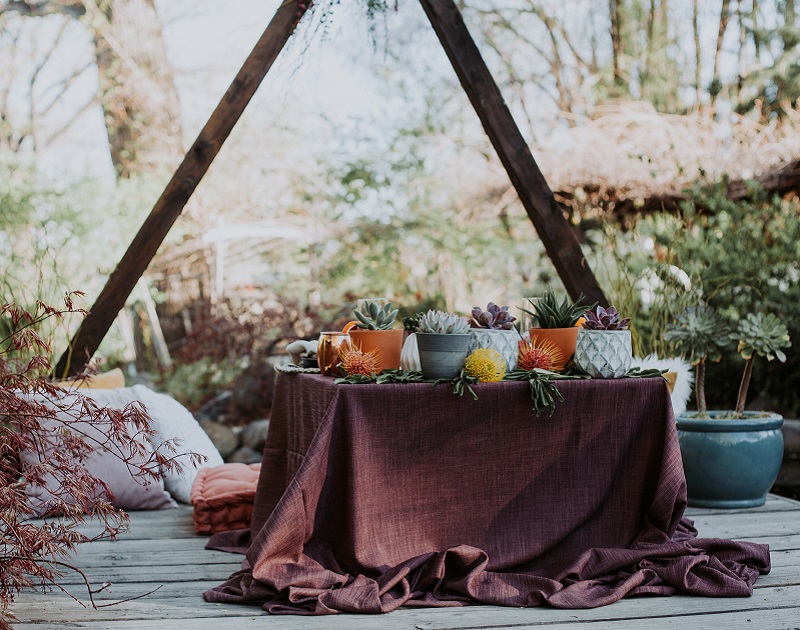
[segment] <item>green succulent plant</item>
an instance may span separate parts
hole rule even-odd
[[[577,301],[571,302],[567,296],[561,303],[552,290],[548,290],[538,301],[528,300],[533,310],[520,307],[522,311],[533,317],[541,328],[551,329],[556,328],[567,328],[575,326],[578,321],[586,311],[593,310],[598,303],[589,304],[585,301],[585,296],[581,293]]]
[[[731,330],[723,318],[711,307],[703,305],[688,308],[678,316],[677,321],[667,327],[664,337],[682,357],[689,361],[696,367],[695,394],[699,413],[705,413],[707,409],[704,385],[705,377],[705,367],[707,361],[718,362],[722,357],[722,350],[729,345]]]
[[[470,330],[469,320],[464,317],[455,314],[439,311],[430,310],[420,316],[417,330],[421,333],[454,334],[468,334]]]
[[[701,305],[686,309],[673,324],[669,325],[665,334],[665,340],[671,343],[675,350],[697,367],[695,386],[698,413],[707,412],[704,387],[705,367],[707,361],[719,361],[722,356],[722,351],[732,343],[737,343],[737,351],[746,361],[739,389],[735,410],[735,415],[741,415],[744,410],[755,358],[761,355],[770,361],[777,359],[784,363],[787,358],[782,348],[791,347],[791,340],[786,326],[774,314],[748,313],[739,321],[734,332],[720,315],[709,306]]]
[[[361,329],[368,330],[388,330],[392,328],[398,313],[398,309],[392,310],[391,303],[387,303],[381,308],[377,302],[369,301],[364,304],[363,310],[356,309],[353,311],[356,319],[356,326]]]
[[[757,356],[764,356],[769,362],[776,358],[781,362],[786,362],[786,356],[782,349],[791,346],[791,342],[787,327],[774,314],[748,313],[745,318],[739,321],[736,331],[730,335],[731,340],[737,342],[737,351],[746,361],[745,367],[737,398],[736,412],[741,413],[744,409],[754,361]]]

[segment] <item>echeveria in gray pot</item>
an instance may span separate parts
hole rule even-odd
[[[470,324],[466,318],[454,314],[436,310],[430,310],[419,317],[415,336],[417,341],[422,373],[426,379],[452,379],[458,376],[463,368],[465,360],[469,352],[470,336]]]

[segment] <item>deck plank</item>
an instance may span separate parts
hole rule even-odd
[[[682,596],[625,599],[613,605],[587,610],[532,609],[473,606],[458,608],[403,609],[379,617],[368,615],[342,615],[320,618],[289,616],[269,616],[269,627],[278,630],[355,630],[379,628],[387,630],[466,630],[515,628],[581,629],[671,628],[677,624],[689,629],[738,627],[783,628],[800,626],[800,503],[771,495],[766,505],[758,509],[722,511],[691,509],[686,514],[695,521],[701,537],[724,537],[770,544],[773,568],[771,574],[759,578],[752,598],[705,598]],[[113,586],[95,597],[100,604],[138,596],[160,586],[159,590],[143,598],[96,610],[82,607],[57,590],[47,593],[29,592],[20,595],[13,609],[19,620],[13,626],[19,630],[75,628],[126,630],[136,628],[243,630],[264,627],[267,614],[256,607],[214,604],[203,601],[202,592],[218,584],[240,568],[241,556],[203,549],[208,538],[193,534],[191,508],[131,514],[131,531],[121,534],[116,541],[100,541],[80,546],[73,563],[83,569],[95,584],[110,581]],[[85,602],[86,598],[77,575],[67,576],[62,583]],[[88,533],[98,530],[95,524],[83,529]]]

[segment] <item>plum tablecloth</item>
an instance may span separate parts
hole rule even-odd
[[[770,571],[769,547],[752,543],[696,538],[690,522],[682,519],[686,499],[684,474],[666,385],[662,378],[559,382],[564,399],[553,416],[533,414],[526,383],[511,382],[477,385],[478,401],[454,396],[449,385],[335,385],[327,376],[281,374],[278,383],[244,568],[223,584],[203,594],[208,601],[256,604],[273,613],[325,614],[340,612],[380,613],[403,606],[456,606],[476,602],[513,606],[596,607],[630,595],[688,593],[709,596],[749,596],[758,575]],[[219,534],[211,546],[236,547]]]

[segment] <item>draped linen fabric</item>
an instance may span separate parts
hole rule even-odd
[[[686,593],[709,596],[750,596],[758,574],[770,571],[767,545],[698,538],[691,522],[681,518],[686,504],[685,480],[667,386],[662,378],[571,381],[557,383],[565,399],[552,415],[533,413],[527,383],[503,382],[475,386],[479,400],[453,395],[451,386],[426,384],[334,385],[331,377],[280,374],[243,569],[203,595],[207,601],[255,604],[274,614],[384,613],[402,606],[460,606],[475,602],[511,606],[597,607],[630,595]],[[229,532],[215,535],[208,546],[234,551],[243,538]]]

